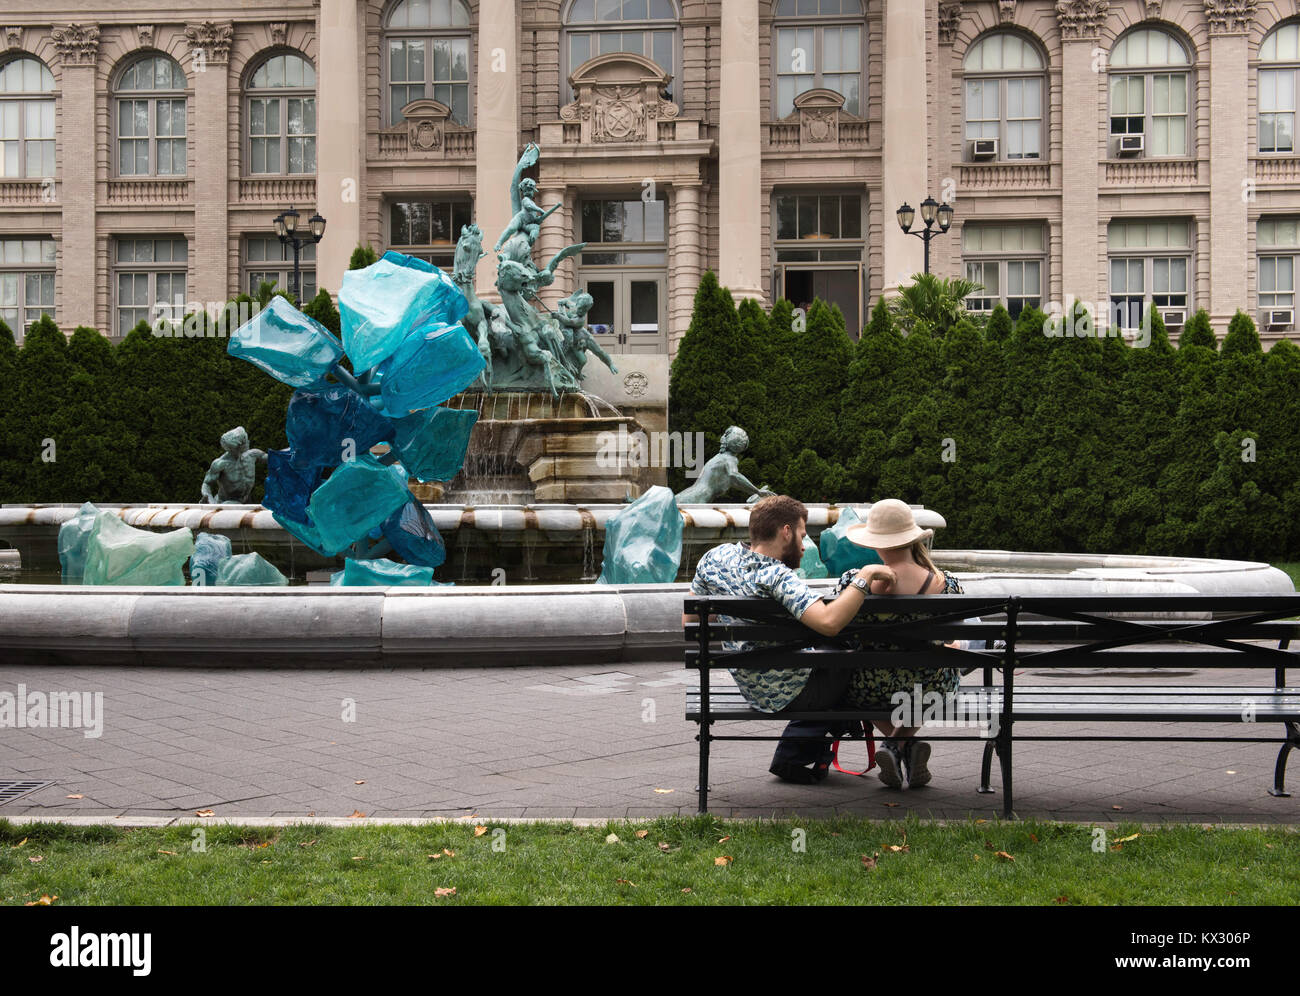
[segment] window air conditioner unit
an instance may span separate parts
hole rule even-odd
[[[976,160],[987,160],[996,159],[998,152],[998,138],[980,138],[971,140],[970,145],[971,159]]]
[[[1270,328],[1286,328],[1294,325],[1294,309],[1267,309],[1263,313],[1265,319],[1264,324]]]
[[[1186,322],[1186,309],[1161,309],[1161,316],[1162,320],[1167,327],[1180,328],[1184,326]]]
[[[1139,133],[1119,136],[1118,156],[1134,156],[1142,153],[1144,149],[1144,135]]]

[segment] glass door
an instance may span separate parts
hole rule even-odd
[[[584,286],[593,299],[593,305],[588,314],[588,325],[603,349],[611,353],[661,353],[666,351],[666,277],[663,273],[627,271],[585,271],[579,274],[579,286]]]

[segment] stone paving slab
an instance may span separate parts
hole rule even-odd
[[[0,691],[102,692],[103,732],[97,738],[69,728],[0,729],[0,777],[51,780],[53,785],[0,807],[0,817],[172,821],[212,808],[218,820],[288,819],[341,820],[362,811],[368,818],[617,819],[694,814],[698,727],[684,720],[685,689],[695,678],[672,661],[658,664],[474,669],[254,670],[0,666]],[[1273,744],[1027,743],[1015,746],[1016,812],[1021,817],[1089,822],[1206,822],[1300,825],[1300,759],[1291,774],[1297,798],[1268,796],[1277,749]],[[714,743],[711,763],[711,811],[723,817],[780,817],[852,814],[876,818],[997,819],[1002,796],[976,793],[982,743],[950,741],[946,730],[934,730],[931,786],[905,791],[885,789],[873,775],[861,779],[837,773],[820,786],[787,785],[766,773],[774,743]],[[1241,724],[1019,724],[1025,734],[1188,735],[1244,731]],[[1190,672],[1186,684],[1257,684],[1258,672]],[[1029,673],[1019,683],[1117,683],[1113,675]],[[782,723],[717,724],[715,732],[777,735]],[[846,745],[845,764],[866,760],[863,744]],[[1170,683],[1168,673],[1128,679],[1153,684]],[[1279,728],[1250,727],[1251,734],[1280,735]]]

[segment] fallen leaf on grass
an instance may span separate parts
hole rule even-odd
[[[83,794],[69,794],[64,798],[76,800],[85,798]]]
[[[1268,849],[1274,849],[1274,845],[1270,843],[1266,843],[1265,846]]]
[[[686,887],[681,890],[682,894],[687,894],[692,893],[692,889],[690,887]]]
[[[1003,851],[998,851],[994,854],[996,858],[1014,863],[1016,859],[1010,853]]]
[[[442,850],[442,854],[448,857],[454,857],[456,852],[455,851],[445,848]]]
[[[1064,904],[1069,902],[1068,896],[1058,896],[1054,901],[1058,904]]]
[[[481,836],[487,833],[488,828],[483,825],[476,825],[474,828],[474,836],[477,837]]]
[[[39,855],[35,855],[28,858],[29,862],[34,863],[38,863],[43,861],[43,856]]]
[[[194,812],[196,816],[204,818],[215,816],[215,812],[209,808],[205,810],[198,810]]]
[[[12,849],[20,848],[26,844],[29,838],[25,837],[15,845],[12,845]]]
[[[314,839],[307,842],[300,842],[299,845],[301,847],[308,847],[312,846],[316,843],[318,839]]]
[[[718,840],[719,844],[727,841],[731,839],[731,835],[726,835]]]
[[[1128,836],[1122,838],[1118,838],[1115,843],[1120,844],[1134,840],[1141,836],[1141,833],[1136,832]]]
[[[636,839],[644,839],[649,834],[649,830],[639,830],[635,832]]]
[[[981,856],[977,854],[973,856],[973,860],[977,863],[980,859],[981,861]]]
[[[887,845],[881,845],[884,849],[894,853],[905,852],[910,852],[910,845]]]
[[[171,855],[175,856],[178,853],[170,850],[158,849],[157,853]]]
[[[884,802],[883,805],[890,808],[897,808],[900,804],[896,802]]]
[[[616,843],[620,840],[616,834],[610,833],[605,839],[605,843],[609,844]]]
[[[1035,834],[1031,833],[1030,832],[1029,837],[1035,843],[1039,842],[1039,840]]]
[[[637,887],[635,883],[630,881],[626,879],[618,878],[616,880],[616,884],[628,885],[634,888]]]
[[[366,813],[359,810],[354,810],[354,811],[349,818],[357,819],[366,817]]]
[[[674,792],[674,789],[668,788],[655,788],[653,792],[660,794],[668,794]]]
[[[57,895],[51,896],[47,894],[43,894],[38,900],[34,901],[25,902],[24,905],[29,906],[41,905],[46,906],[50,905],[59,898]]]
[[[456,887],[447,888],[439,887],[435,889],[435,897],[444,897],[456,895]]]
[[[874,870],[876,869],[879,856],[879,852],[872,855],[863,854],[861,857],[862,865],[869,870]]]
[[[984,819],[980,818],[982,819],[976,819],[974,822],[977,824],[984,824],[988,822],[988,819]]]
[[[364,860],[364,856],[352,856],[352,860],[356,861],[360,861]]]
[[[733,857],[729,855],[721,855],[723,856],[716,857],[714,862],[716,866],[724,866],[728,865],[734,861]]]
[[[664,852],[668,852],[672,849],[669,844],[665,842],[659,842],[657,846],[660,851]]]
[[[841,835],[840,833],[836,832],[832,832],[831,831],[830,836],[835,836],[837,837]]]
[[[1111,845],[1110,850],[1113,852],[1121,851],[1123,844],[1118,843]]]
[[[987,839],[984,843],[985,849],[990,850],[994,850],[996,849],[992,842]]]
[[[361,785],[365,784],[365,780],[357,780],[353,783],[357,785]]]
[[[1123,806],[1119,805],[1112,805],[1112,810],[1119,811],[1123,809]]]

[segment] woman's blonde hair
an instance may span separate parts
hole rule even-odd
[[[941,574],[931,557],[924,538],[919,538],[910,545],[910,552],[915,563],[937,574]]]

